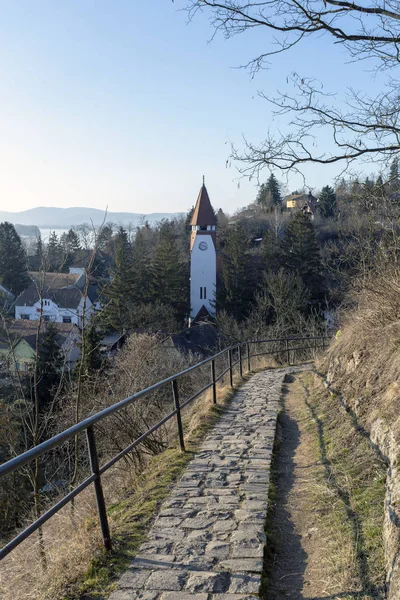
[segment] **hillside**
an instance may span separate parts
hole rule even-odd
[[[351,416],[356,430],[361,432],[378,452],[387,468],[384,532],[386,581],[388,589],[387,599],[392,600],[400,598],[400,540],[399,536],[400,516],[400,424],[399,410],[400,390],[400,320],[400,270],[393,268],[374,280],[368,281],[359,295],[357,308],[347,315],[343,326],[336,336],[336,340],[319,366],[325,377],[333,398],[337,398]]]
[[[44,228],[66,228],[79,225],[83,223],[93,223],[94,227],[102,224],[104,219],[104,210],[81,207],[62,208],[50,207],[37,207],[26,211],[16,212],[0,211],[0,222],[8,221],[14,224],[33,226]],[[127,225],[131,223],[135,226],[139,224],[142,220],[147,220],[152,224],[166,218],[180,217],[184,213],[150,213],[108,212],[107,217],[107,222],[119,223]]]

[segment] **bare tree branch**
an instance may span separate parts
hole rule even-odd
[[[233,149],[232,156],[242,162],[241,173],[250,177],[257,176],[260,169],[266,166],[286,171],[300,168],[304,163],[329,164],[343,162],[346,169],[354,160],[388,159],[400,151],[400,126],[399,122],[400,100],[397,83],[389,77],[385,89],[374,97],[352,90],[348,91],[345,110],[338,109],[335,97],[324,92],[321,84],[314,80],[302,78],[296,73],[287,78],[287,84],[294,87],[294,93],[283,92],[274,97],[259,94],[273,106],[275,116],[290,115],[289,132],[276,135],[268,133],[262,143],[254,143],[244,139],[244,150]],[[365,6],[345,0],[271,0],[260,2],[247,2],[243,0],[190,0],[186,8],[191,21],[199,10],[209,11],[214,33],[221,32],[226,39],[254,28],[262,28],[267,34],[265,51],[243,65],[253,76],[275,55],[289,50],[310,36],[325,34],[344,47],[352,60],[372,60],[377,69],[394,69],[400,65],[400,5],[398,1],[374,0],[365,2]],[[332,150],[318,151],[318,139],[322,128],[331,132]]]

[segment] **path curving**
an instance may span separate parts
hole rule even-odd
[[[253,600],[257,598],[261,582],[265,536],[264,530],[269,486],[269,473],[274,441],[277,415],[280,407],[280,396],[285,375],[301,370],[306,367],[290,367],[281,369],[266,370],[256,374],[237,391],[227,409],[207,437],[166,501],[133,562],[118,582],[118,588],[108,600]]]

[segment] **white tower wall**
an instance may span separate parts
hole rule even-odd
[[[197,234],[192,247],[191,256],[190,279],[190,293],[191,319],[194,319],[203,305],[211,316],[215,316],[216,270],[216,253],[214,243],[211,235],[203,234]]]

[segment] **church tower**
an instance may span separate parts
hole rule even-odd
[[[203,183],[198,196],[191,222],[191,230],[190,251],[191,255],[190,268],[190,320],[191,324],[196,318],[208,316],[215,317],[216,273],[216,218],[203,179]]]

